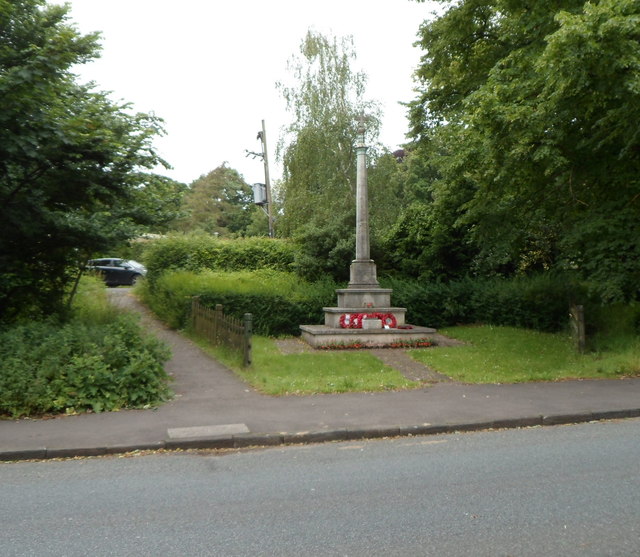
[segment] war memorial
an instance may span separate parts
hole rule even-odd
[[[376,265],[370,256],[367,166],[365,135],[365,119],[360,117],[356,149],[357,164],[356,185],[356,253],[350,267],[350,279],[347,288],[337,290],[337,307],[323,307],[325,320],[324,325],[300,325],[302,338],[313,347],[354,344],[379,347],[427,339],[437,331],[433,328],[410,325],[405,321],[406,308],[395,307],[391,305],[392,290],[380,287],[377,277]]]

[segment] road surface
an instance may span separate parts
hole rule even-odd
[[[640,419],[568,426],[276,448],[224,454],[180,453],[0,464],[0,537],[3,556],[84,555],[357,556],[604,556],[640,556]]]

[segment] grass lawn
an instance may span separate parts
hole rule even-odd
[[[461,326],[439,330],[442,334],[465,341],[467,345],[410,350],[409,354],[415,359],[456,381],[471,383],[512,383],[536,381],[553,381],[576,378],[615,378],[640,375],[640,338],[634,336],[620,337],[599,343],[607,350],[580,355],[575,351],[571,338],[565,334],[553,334],[508,327],[486,326]],[[298,354],[282,354],[272,338],[253,336],[253,366],[242,369],[240,356],[222,347],[212,347],[206,341],[190,336],[203,349],[232,369],[247,382],[260,391],[272,395],[332,393],[407,389],[421,387],[424,383],[409,381],[399,372],[386,365],[365,350],[345,351],[316,351]]]
[[[246,381],[261,392],[272,395],[332,393],[385,391],[421,387],[421,383],[408,380],[399,372],[386,365],[366,351],[343,351],[339,352],[319,351],[297,354],[282,354],[273,339],[257,336],[253,336],[252,347],[253,365],[249,368],[242,368],[240,357],[223,347],[212,347],[207,342],[190,336],[199,346],[232,369]]]
[[[569,335],[543,333],[535,331],[506,327],[482,326],[462,326],[440,330],[442,334],[465,341],[469,345],[410,351],[410,356],[457,381],[472,383],[512,383],[534,381],[551,381],[574,378],[611,378],[640,375],[640,338],[631,336],[607,342],[608,350],[580,355],[576,353]]]

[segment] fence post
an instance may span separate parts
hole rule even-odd
[[[244,328],[243,326],[244,333],[243,354],[244,352],[243,363],[244,367],[249,367],[252,363],[252,349],[251,345],[252,329],[252,313],[244,313]]]
[[[193,296],[192,298],[191,311],[191,315],[192,327],[195,332],[197,329],[197,313],[199,309],[199,303],[200,297],[198,296]]]
[[[220,332],[223,322],[223,304],[216,304],[215,306],[212,336],[213,340],[213,344],[218,345],[220,342]]]
[[[571,307],[570,313],[571,317],[576,345],[577,350],[581,354],[585,353],[586,341],[584,310],[584,306],[580,305],[576,305]]]

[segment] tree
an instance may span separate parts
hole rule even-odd
[[[409,153],[404,160],[404,202],[399,216],[389,230],[385,238],[386,266],[406,276],[417,277],[432,281],[458,278],[469,274],[475,251],[466,226],[459,222],[465,204],[473,194],[473,185],[460,179],[450,191],[439,180],[434,168],[438,159],[433,151],[427,154],[424,145]]]
[[[282,209],[277,228],[278,235],[294,238],[300,246],[300,254],[297,261],[299,272],[311,278],[319,273],[328,273],[340,280],[348,276],[349,264],[355,252],[355,190],[356,168],[355,145],[359,116],[365,114],[367,118],[367,140],[375,146],[369,149],[369,160],[375,161],[378,147],[375,142],[378,135],[380,111],[376,103],[364,99],[366,76],[351,69],[351,64],[356,58],[352,37],[330,38],[309,30],[300,47],[300,56],[292,58],[289,64],[295,83],[290,86],[278,85],[294,119],[279,142],[278,153],[283,163],[283,178],[277,193]]]
[[[207,174],[201,176],[190,185],[185,193],[183,209],[187,214],[176,223],[176,228],[187,231],[201,230],[211,234],[216,234],[221,236],[238,235],[244,235],[254,219],[254,213],[258,210],[253,204],[253,195],[251,189],[238,172],[224,163]]]
[[[309,30],[300,47],[300,57],[295,57],[288,63],[296,83],[289,87],[279,82],[278,86],[294,119],[279,142],[278,152],[283,164],[283,180],[278,194],[281,200],[283,213],[278,222],[278,234],[291,236],[312,222],[315,226],[328,221],[344,219],[344,215],[354,207],[355,183],[355,143],[358,115],[365,112],[368,117],[368,135],[372,140],[377,137],[379,124],[376,104],[363,100],[366,78],[363,73],[352,71],[350,64],[356,57],[352,39],[348,37],[340,39],[326,37]]]
[[[574,272],[593,283],[604,299],[618,299],[637,296],[640,276],[640,247],[636,240],[640,231],[640,184],[637,172],[640,147],[637,125],[640,108],[638,82],[640,70],[640,5],[632,0],[602,0],[593,3],[576,0],[531,3],[520,0],[462,0],[435,21],[422,25],[420,45],[427,50],[417,73],[423,88],[411,107],[412,135],[417,142],[433,141],[444,151],[437,165],[441,176],[435,187],[439,196],[455,196],[461,180],[472,185],[472,192],[457,222],[469,227],[478,250],[477,269],[500,269],[521,272],[531,269],[554,269]]]
[[[67,7],[45,5],[44,0],[0,1],[0,160],[0,319],[59,311],[62,305],[65,288],[72,279],[72,271],[79,268],[93,252],[104,249],[134,234],[143,225],[161,224],[175,218],[180,188],[175,182],[152,174],[148,171],[163,162],[152,148],[152,139],[162,132],[161,121],[153,115],[131,113],[128,105],[114,103],[91,85],[78,84],[71,69],[98,56],[97,34],[81,36],[67,21]]]

